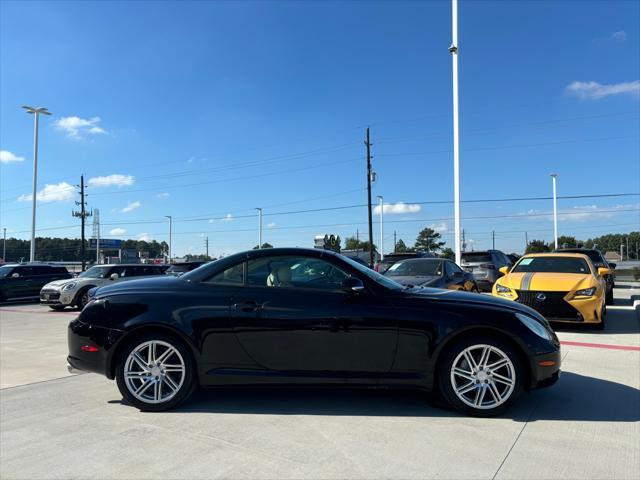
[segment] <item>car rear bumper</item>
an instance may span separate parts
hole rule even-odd
[[[97,373],[107,376],[108,378],[112,378],[110,364],[114,347],[125,332],[119,330],[97,327],[83,323],[77,319],[70,322],[68,329],[68,346],[69,354],[67,358],[68,365],[73,369]]]

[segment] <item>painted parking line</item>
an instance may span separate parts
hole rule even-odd
[[[591,343],[586,342],[564,341],[560,341],[561,345],[574,346],[584,347],[591,348],[596,348],[616,350],[635,351],[640,351],[640,346],[616,345],[609,344]]]

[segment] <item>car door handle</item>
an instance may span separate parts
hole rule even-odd
[[[243,312],[253,312],[261,310],[263,305],[258,303],[254,301],[245,301],[245,302],[233,304],[233,308],[237,310],[239,310]]]

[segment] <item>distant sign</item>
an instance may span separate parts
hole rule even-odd
[[[122,240],[118,239],[100,239],[99,244],[100,249],[121,249]],[[91,239],[89,244],[90,248],[96,248],[96,243],[97,243],[96,239]]]
[[[341,242],[340,237],[332,234],[328,234],[323,236],[316,236],[314,240],[315,246],[317,248],[321,248],[335,251],[339,252],[341,249]]]

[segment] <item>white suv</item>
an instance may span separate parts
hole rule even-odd
[[[94,266],[72,279],[54,281],[47,284],[40,290],[40,303],[46,305],[55,310],[61,310],[68,306],[76,306],[81,309],[85,306],[88,300],[88,292],[91,288],[103,286],[111,283],[157,275],[163,275],[169,265],[143,264],[118,264],[116,265],[100,265]]]

